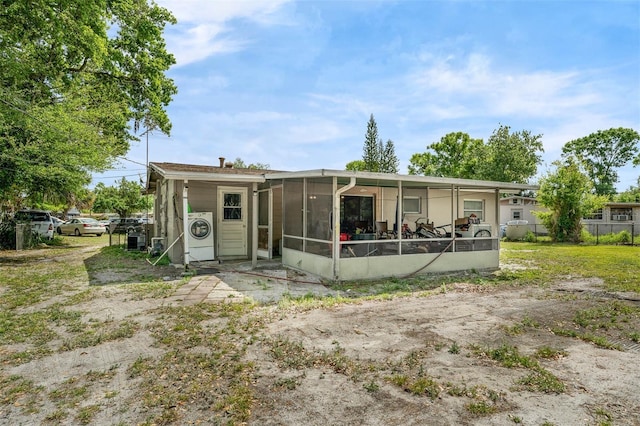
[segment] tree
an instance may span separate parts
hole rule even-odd
[[[102,182],[97,184],[95,190],[95,200],[93,204],[93,211],[100,213],[116,212],[122,218],[130,216],[131,213],[148,209],[151,204],[150,197],[143,195],[143,187],[137,182],[133,181],[129,181],[122,177],[117,187],[113,186],[106,187]]]
[[[362,158],[365,164],[365,171],[377,172],[379,171],[379,167],[381,152],[381,147],[382,141],[379,140],[378,133],[377,124],[372,113],[367,124],[367,128],[363,150],[363,156]]]
[[[233,163],[233,167],[236,168],[240,168],[264,170],[268,170],[270,169],[270,165],[269,164],[261,163],[252,163],[248,165],[239,157],[238,156]]]
[[[614,196],[614,202],[621,202],[640,203],[640,176],[637,180],[637,186],[630,186],[630,188],[625,191],[618,194]]]
[[[606,197],[592,195],[592,185],[590,180],[580,169],[579,165],[570,159],[567,163],[554,162],[555,171],[549,173],[541,179],[539,192],[537,197],[540,204],[549,210],[535,213],[548,230],[553,241],[568,242],[579,242],[581,238],[581,232],[582,228],[581,221],[583,217],[602,207],[607,200]]]
[[[389,139],[384,145],[383,149],[381,151],[380,158],[379,171],[384,173],[388,173],[397,174],[399,170],[399,161],[395,153],[395,147],[393,141]]]
[[[399,161],[395,153],[395,147],[393,141],[389,139],[385,144],[378,136],[377,124],[372,113],[368,122],[363,149],[363,155],[362,160],[355,160],[347,163],[346,170],[363,171],[386,173],[398,173],[399,167]]]
[[[563,148],[563,156],[567,158],[573,156],[579,161],[586,171],[593,184],[595,193],[599,195],[611,195],[616,193],[615,185],[618,181],[618,175],[615,168],[623,167],[631,161],[640,162],[640,157],[638,144],[640,136],[635,130],[627,128],[612,128],[607,130],[601,130],[584,137],[568,142]]]
[[[366,171],[366,165],[364,161],[362,160],[355,160],[346,164],[345,168],[346,170],[355,171]]]
[[[174,57],[167,52],[162,34],[166,23],[175,23],[175,19],[167,10],[145,0],[132,0],[88,2],[39,2],[16,0],[2,3],[0,18],[0,154],[0,197],[4,200],[20,197],[37,198],[44,192],[63,200],[90,182],[92,171],[105,171],[127,151],[140,127],[157,129],[168,135],[172,126],[164,109],[177,91],[173,81],[164,74],[175,62]]]
[[[410,160],[409,169],[409,174],[442,177],[448,177],[472,179],[476,177],[476,170],[478,165],[479,159],[483,157],[484,145],[482,139],[472,139],[467,133],[459,132],[453,132],[442,137],[439,142],[433,143],[426,148],[429,152],[413,154]]]
[[[427,147],[431,152],[413,154],[410,160],[409,173],[443,177],[449,177],[519,183],[526,183],[537,171],[537,166],[542,162],[540,153],[543,149],[540,135],[533,135],[527,130],[511,133],[510,127],[501,125],[492,134],[486,144],[480,139],[472,139],[468,134],[461,132],[455,132],[447,134],[438,142],[432,144]]]
[[[489,138],[484,148],[481,152],[482,157],[478,159],[476,178],[484,180],[517,183],[526,183],[536,174],[538,165],[542,162],[541,154],[544,150],[541,139],[543,135],[533,135],[528,129],[512,133],[509,126],[500,125]]]

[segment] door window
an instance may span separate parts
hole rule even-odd
[[[223,220],[242,220],[242,216],[241,193],[225,193],[223,199]]]

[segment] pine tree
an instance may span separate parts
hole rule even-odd
[[[395,149],[393,141],[389,139],[386,143],[381,151],[380,162],[380,172],[397,174],[399,170],[399,160],[395,153]]]
[[[367,125],[367,131],[365,135],[365,139],[363,153],[363,160],[365,164],[365,170],[368,171],[375,172],[379,171],[380,159],[381,155],[380,148],[381,141],[378,137],[378,131],[376,122],[372,113]]]

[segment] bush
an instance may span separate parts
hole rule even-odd
[[[17,222],[13,219],[6,219],[0,223],[0,249],[11,250],[16,250],[16,228]],[[24,237],[23,246],[25,249],[34,247],[39,244],[46,241],[35,231],[33,231],[29,228],[26,228]]]
[[[581,240],[586,243],[597,244],[595,243],[604,244],[611,244],[630,243],[632,240],[632,236],[630,232],[626,230],[624,230],[618,233],[612,233],[600,235],[597,237],[593,235],[583,228],[581,235]]]
[[[536,235],[530,230],[528,230],[526,234],[523,239],[524,239],[525,242],[530,242],[528,243],[536,242],[537,240]]]
[[[6,220],[0,223],[0,249],[9,249],[16,250],[16,222],[13,220]]]

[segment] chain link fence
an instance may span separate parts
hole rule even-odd
[[[640,245],[640,224],[630,223],[583,223],[583,238],[585,243],[600,244]],[[548,237],[549,233],[546,227],[540,224],[527,224],[528,232],[525,239],[531,239],[536,242],[540,238]]]

